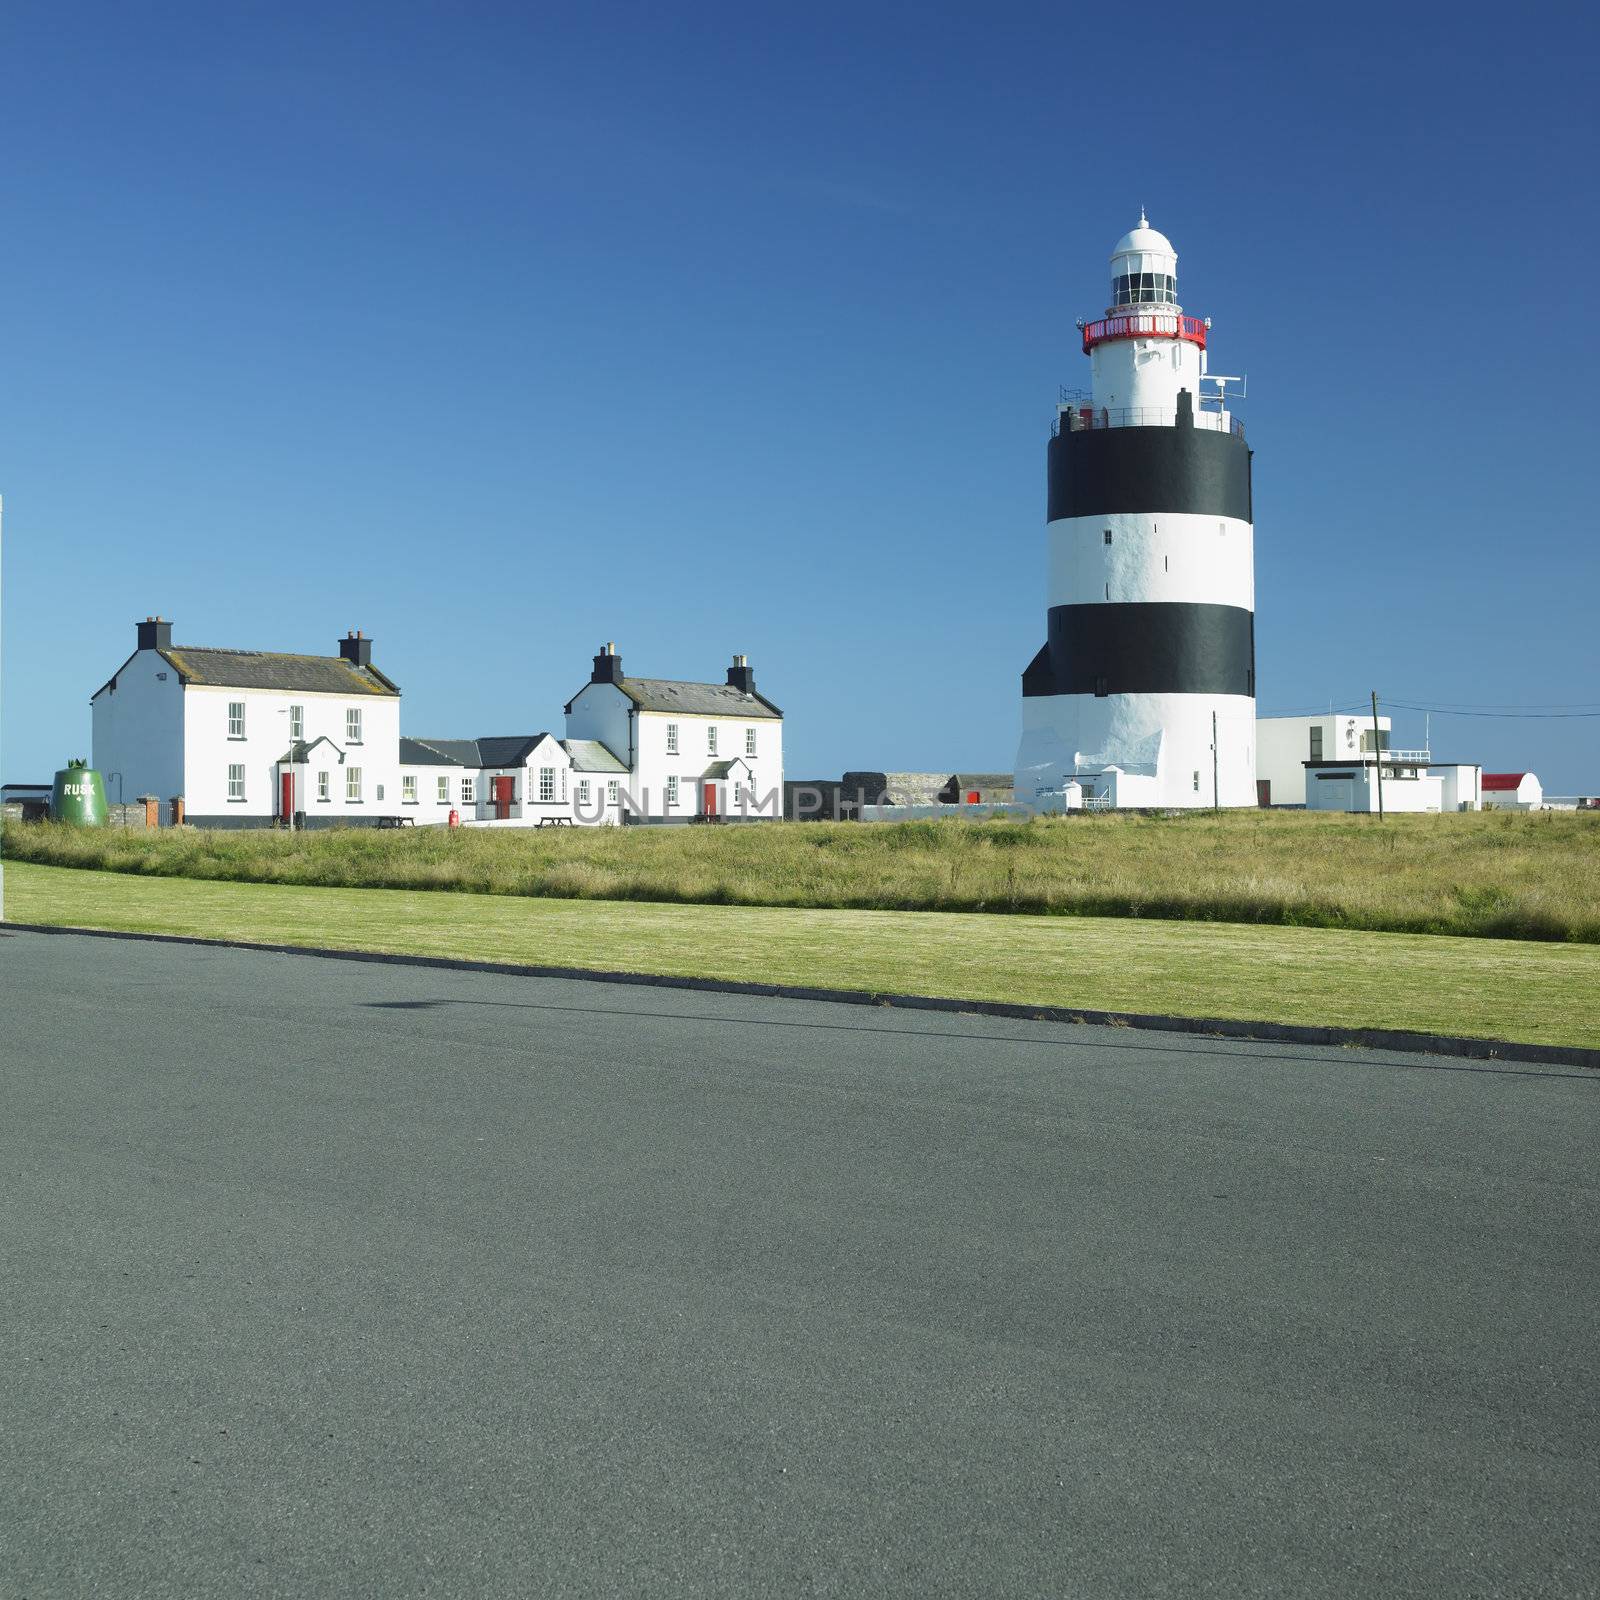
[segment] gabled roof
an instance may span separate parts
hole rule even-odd
[[[496,768],[522,765],[539,742],[551,737],[546,731],[532,734],[487,737],[471,740],[402,738],[400,742],[400,760],[402,765],[451,765],[475,768]]]
[[[1486,773],[1482,774],[1482,788],[1486,790],[1501,791],[1515,791],[1529,774],[1525,772],[1509,773]]]
[[[339,656],[333,657],[182,646],[155,651],[178,675],[182,685],[269,689],[318,693],[398,697],[401,689],[374,667],[361,667]],[[90,698],[95,699],[125,670],[133,655]]]
[[[746,692],[726,684],[625,677],[615,685],[641,710],[656,712],[680,712],[691,715],[715,715],[750,718],[781,719],[783,714],[778,707],[758,694]]]
[[[559,741],[571,760],[574,768],[581,772],[612,773],[627,773],[627,767],[606,745],[596,740],[563,739]]]
[[[310,741],[302,740],[293,741],[283,755],[278,758],[278,764],[304,764],[310,757],[311,752],[321,745],[327,745],[334,753],[339,763],[344,764],[345,754],[341,748],[325,735],[321,735]]]

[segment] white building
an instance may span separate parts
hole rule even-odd
[[[386,824],[520,826],[779,817],[782,809],[782,712],[757,691],[746,658],[736,656],[723,684],[627,678],[611,645],[595,658],[593,674],[566,708],[566,737],[545,732],[469,739],[402,739],[399,727],[400,689],[372,664],[372,640],[352,632],[329,657],[174,646],[170,622],[150,617],[137,626],[137,650],[92,697],[93,761],[119,794],[161,796],[166,819],[214,827],[272,826],[292,816],[299,826]]]
[[[1256,794],[1253,534],[1250,451],[1227,405],[1227,384],[1240,382],[1207,371],[1208,321],[1185,315],[1176,300],[1176,252],[1142,217],[1111,255],[1112,301],[1104,318],[1079,327],[1092,370],[1090,395],[1061,405],[1049,450],[1047,639],[1023,675],[1023,732],[1016,763],[1015,799],[1048,808],[1065,806],[1070,784],[1081,784],[1085,806],[1254,806]]]
[[[355,633],[340,641],[337,655],[326,657],[172,645],[170,621],[151,617],[137,625],[137,649],[91,698],[93,763],[123,795],[154,794],[163,800],[163,816],[172,821],[172,801],[180,801],[184,819],[203,827],[266,826],[286,812],[302,812],[309,821],[360,823],[395,807],[397,800],[400,689],[371,664],[371,641]]]
[[[781,819],[783,786],[783,712],[755,689],[754,673],[744,656],[735,656],[723,684],[627,677],[612,643],[594,657],[591,678],[565,707],[568,742],[588,741],[621,759],[629,776],[625,801],[630,820],[679,821],[699,816],[738,819]]]
[[[1483,805],[1485,809],[1540,810],[1544,804],[1542,787],[1536,775],[1530,772],[1483,773]]]
[[[1429,750],[1391,748],[1392,718],[1382,714],[1375,720],[1366,714],[1330,713],[1324,715],[1262,718],[1257,721],[1257,786],[1261,806],[1374,812],[1378,810],[1377,774],[1381,765],[1385,811],[1453,811],[1478,809],[1481,798],[1481,769],[1473,764],[1435,762]]]

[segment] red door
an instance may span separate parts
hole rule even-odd
[[[1264,808],[1271,808],[1271,787],[1270,780],[1257,779],[1258,806]]]
[[[703,788],[703,815],[710,817],[717,815],[718,810],[717,797],[717,789],[715,783],[704,783]]]
[[[498,820],[509,820],[513,799],[513,791],[514,779],[510,776],[497,776],[492,779],[492,792],[495,815]]]
[[[294,807],[294,779],[292,770],[281,772],[280,793],[280,816],[285,823],[292,822]]]

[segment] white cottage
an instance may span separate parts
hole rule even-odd
[[[745,656],[736,654],[723,684],[626,676],[613,643],[593,658],[591,678],[565,706],[567,742],[596,745],[622,764],[628,780],[623,789],[627,821],[671,822],[707,818],[738,820],[774,819],[782,817],[783,715],[779,707],[756,691],[754,675]]]
[[[269,826],[291,813],[309,825],[368,822],[395,807],[400,689],[371,663],[372,642],[355,632],[339,642],[337,655],[320,656],[172,645],[172,623],[154,616],[137,625],[136,650],[91,697],[93,762],[120,796],[158,795],[166,818],[217,827]]]

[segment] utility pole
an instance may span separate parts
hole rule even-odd
[[[1382,783],[1382,751],[1378,715],[1378,699],[1375,689],[1372,693],[1373,738],[1375,761],[1375,779],[1377,787],[1378,811],[1380,822],[1384,819],[1384,813]]]
[[[1213,736],[1212,743],[1213,765],[1213,811],[1220,811],[1218,767],[1218,740],[1217,715],[1214,709],[1212,716],[1212,728]]]
[[[4,895],[3,864],[0,864],[0,922],[4,922]],[[3,530],[0,530],[0,571],[3,571]],[[3,500],[0,500],[0,515],[3,515]],[[1,751],[4,746],[0,746]],[[0,851],[1,856],[4,851]]]

